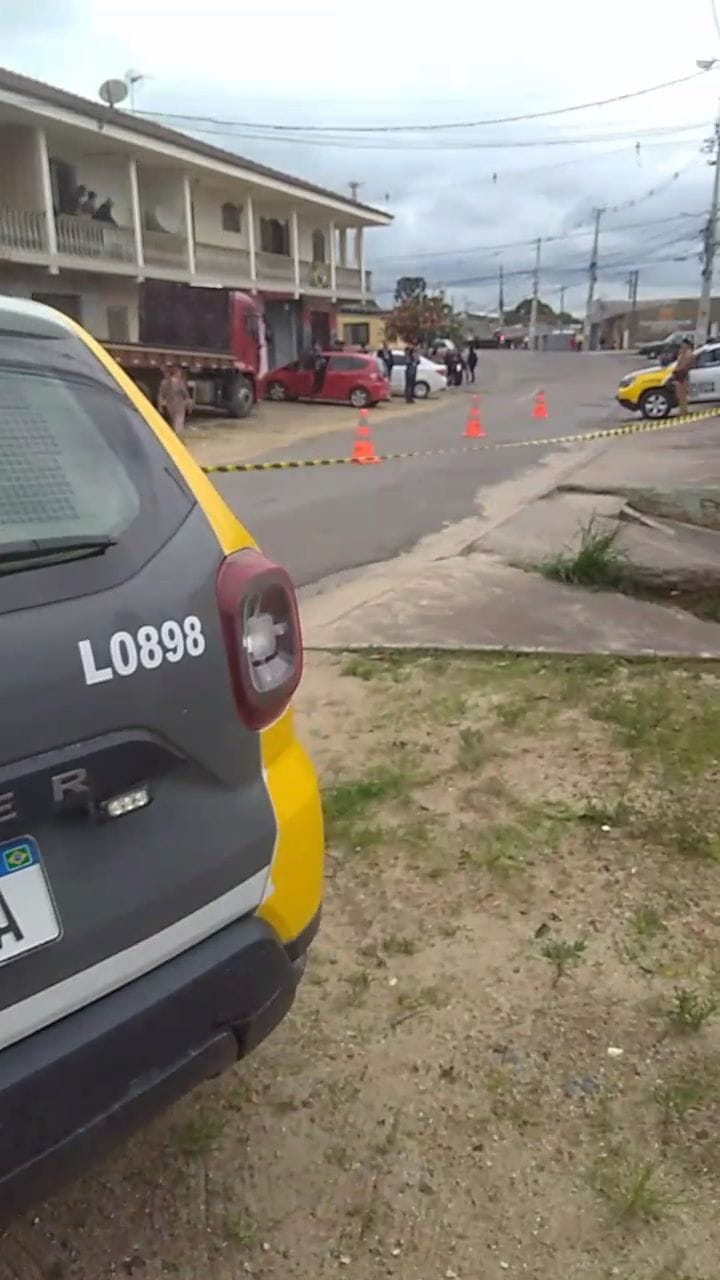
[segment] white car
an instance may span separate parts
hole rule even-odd
[[[425,399],[430,395],[447,389],[447,374],[444,368],[424,356],[420,356],[415,387],[415,399]],[[393,364],[391,382],[391,395],[404,395],[405,389],[405,370],[406,358],[403,349],[392,350]]]

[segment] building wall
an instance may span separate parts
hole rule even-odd
[[[249,246],[247,206],[236,191],[230,195],[220,188],[210,187],[200,183],[194,183],[192,193],[194,214],[195,236],[197,242],[229,248],[238,248],[247,249]],[[241,207],[241,233],[223,230],[222,222],[222,205],[228,199]],[[256,245],[258,240],[256,231]]]
[[[127,311],[129,341],[139,341],[139,286],[133,281],[112,277],[93,276],[78,272],[62,272],[58,275],[51,275],[46,271],[14,266],[0,262],[0,292],[29,299],[35,294],[41,294],[50,306],[52,295],[77,296],[79,300],[79,318],[84,327],[101,341],[109,339],[108,307],[125,307]]]
[[[33,129],[12,126],[0,129],[0,153],[2,168],[0,179],[0,204],[19,210],[42,211],[43,207],[39,174],[39,164],[35,151],[36,143]]]
[[[170,233],[184,236],[185,229],[184,187],[182,177],[167,170],[156,174],[150,173],[144,169],[139,169],[139,180],[140,200],[142,214],[150,213],[155,215],[164,230]]]

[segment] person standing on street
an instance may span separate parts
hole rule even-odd
[[[392,352],[385,341],[378,352],[378,357],[385,369],[388,379],[391,380],[394,361]]]
[[[467,363],[468,381],[469,382],[474,384],[476,380],[475,375],[478,359],[477,352],[473,342],[469,343],[466,365]]]
[[[408,345],[405,350],[405,356],[406,360],[405,369],[405,399],[406,403],[410,404],[414,403],[415,397],[415,385],[417,378],[417,373],[419,362],[415,346]]]
[[[694,365],[694,354],[692,342],[686,339],[681,343],[679,352],[672,377],[674,383],[679,413],[686,414],[688,410],[688,381],[689,373]]]
[[[191,400],[183,372],[178,365],[170,365],[160,384],[158,396],[158,404],[160,411],[164,413],[178,437],[184,436],[186,419]]]

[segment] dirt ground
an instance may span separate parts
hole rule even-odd
[[[393,654],[382,656],[311,656],[299,708],[300,723],[323,775],[329,842],[327,900],[323,925],[294,1012],[252,1059],[191,1096],[105,1165],[10,1229],[0,1243],[2,1280],[97,1280],[126,1275],[148,1280],[234,1280],[242,1276],[419,1280],[611,1280],[718,1280],[720,1251],[720,670],[713,666],[567,659]]]

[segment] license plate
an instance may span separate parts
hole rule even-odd
[[[61,926],[42,864],[37,843],[32,837],[23,836],[15,840],[0,843],[0,965],[56,939],[61,936]]]

